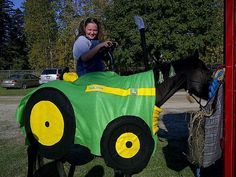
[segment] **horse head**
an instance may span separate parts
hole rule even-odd
[[[194,55],[188,57],[184,59],[176,60],[169,63],[165,63],[161,64],[154,69],[154,73],[156,86],[156,96],[157,94],[156,102],[156,106],[160,106],[166,102],[174,93],[181,89],[184,89],[190,93],[200,98],[207,100],[208,98],[208,89],[211,79],[211,75],[210,71],[206,66],[204,62],[198,58],[198,55]],[[164,78],[162,82],[160,78]]]
[[[189,63],[190,64],[186,64],[189,68],[187,69],[186,74],[187,81],[185,86],[185,90],[186,90],[191,94],[193,94],[200,98],[207,100],[208,98],[208,90],[211,79],[211,73],[209,69],[208,69],[203,61],[199,59],[193,58],[185,61]]]

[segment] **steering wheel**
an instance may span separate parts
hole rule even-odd
[[[113,52],[116,47],[117,47],[117,43],[116,42],[112,42],[112,45],[108,47],[104,47],[100,49],[99,54],[101,54],[103,56],[103,60],[107,63],[108,67],[108,68],[110,71],[114,71],[114,61]]]

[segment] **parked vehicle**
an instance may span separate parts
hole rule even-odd
[[[32,74],[28,74],[29,73],[25,74],[13,74],[8,77],[8,79],[3,80],[1,84],[2,87],[7,88],[21,88],[25,89],[29,87],[39,86],[39,78],[36,76]]]
[[[62,73],[62,69],[58,68],[49,68],[44,70],[43,70],[40,76],[39,84],[43,84],[49,82],[49,81],[58,80],[60,79],[60,74]]]

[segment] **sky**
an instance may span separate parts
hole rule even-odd
[[[13,2],[14,6],[13,6],[16,10],[16,8],[20,8],[22,4],[22,2],[26,1],[24,0],[10,0]]]

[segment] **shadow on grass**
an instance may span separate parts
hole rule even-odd
[[[53,162],[50,162],[46,164],[38,170],[36,172],[34,175],[34,177],[60,177],[59,170],[58,172],[57,162],[55,161],[51,161]],[[95,165],[97,166],[92,167],[85,176],[86,177],[103,177],[104,175],[104,170],[103,166],[99,165]]]
[[[167,114],[163,116],[161,120],[162,122],[162,126],[160,126],[160,129],[158,133],[158,137],[161,139],[165,139],[168,143],[168,145],[163,148],[163,153],[166,161],[167,167],[175,171],[179,172],[183,170],[184,168],[189,167],[191,168],[193,173],[196,174],[196,166],[191,164],[188,160],[186,154],[188,154],[188,136],[189,132],[188,129],[188,125],[190,114],[191,113],[179,113],[177,114]],[[223,161],[224,160],[220,159],[219,160],[209,167],[205,168],[201,168],[201,177],[223,177]]]
[[[216,163],[206,168],[201,169],[201,177],[223,177],[224,173],[223,175],[224,163],[223,158],[220,159],[215,162]]]
[[[39,169],[35,172],[34,177],[60,177],[60,175],[58,171],[57,163],[56,161],[52,161],[52,162],[45,164]]]
[[[85,177],[103,177],[104,175],[104,170],[103,166],[99,165],[94,166],[88,173],[87,173]]]

